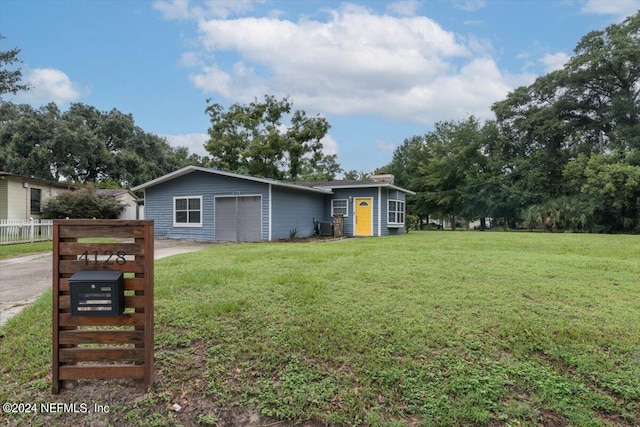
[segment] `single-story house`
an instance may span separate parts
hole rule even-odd
[[[58,182],[0,171],[0,219],[26,219],[31,218],[38,219],[42,219],[41,210],[42,203],[47,199],[65,191],[78,189],[78,186],[62,182]]]
[[[47,180],[0,171],[0,219],[42,219],[41,207],[48,198],[56,196],[62,192],[80,190],[81,186],[69,183]],[[137,197],[130,190],[118,189],[114,190],[108,189],[97,189],[97,195],[115,198],[125,207],[118,219],[138,219],[138,210]]]
[[[305,183],[292,183],[238,174],[215,169],[193,166],[188,166],[133,188],[132,191],[144,191],[145,219],[154,220],[156,237],[190,239],[212,241],[272,241],[296,236],[301,237],[311,236],[319,223],[331,222],[335,214],[344,216],[344,236],[379,236],[404,233],[405,211],[405,195],[415,193],[394,185],[391,175],[370,182],[356,181],[340,181]]]

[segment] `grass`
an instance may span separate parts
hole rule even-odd
[[[85,381],[76,392],[70,390],[52,399],[58,401],[88,400],[112,405],[109,414],[48,416],[38,415],[2,415],[10,424],[72,425],[92,421],[110,424],[183,425],[221,425],[248,424],[247,415],[258,415],[264,424],[279,422],[345,425],[488,426],[566,425],[571,426],[635,426],[640,416],[640,242],[637,236],[523,233],[466,233],[434,232],[384,238],[354,239],[322,243],[248,244],[212,247],[200,252],[171,257],[156,262],[156,385],[146,394],[137,391],[128,383]],[[50,401],[50,294],[6,324],[0,343],[0,402]],[[177,402],[185,408],[177,414],[166,407]]]
[[[46,241],[44,242],[25,243],[17,244],[12,244],[0,245],[0,259],[4,259],[12,257],[20,256],[50,251],[52,250],[52,241]]]

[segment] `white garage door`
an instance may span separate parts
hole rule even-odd
[[[261,241],[261,196],[238,196],[236,197],[217,197],[215,200],[215,239],[221,241],[235,241],[240,242]]]

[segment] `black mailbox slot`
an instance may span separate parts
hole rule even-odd
[[[73,274],[69,280],[70,287],[71,307],[71,314],[74,316],[91,316],[120,315],[124,310],[124,284],[123,273],[118,271],[81,271]]]

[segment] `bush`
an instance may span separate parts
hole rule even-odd
[[[42,207],[42,214],[44,218],[57,219],[71,218],[72,219],[88,219],[92,218],[101,219],[117,219],[124,208],[122,204],[112,197],[98,196],[94,188],[85,188],[77,191],[62,193],[45,201]]]
[[[408,215],[406,216],[405,225],[405,230],[407,233],[411,230],[416,230],[418,229],[419,221],[419,217],[415,215]]]

